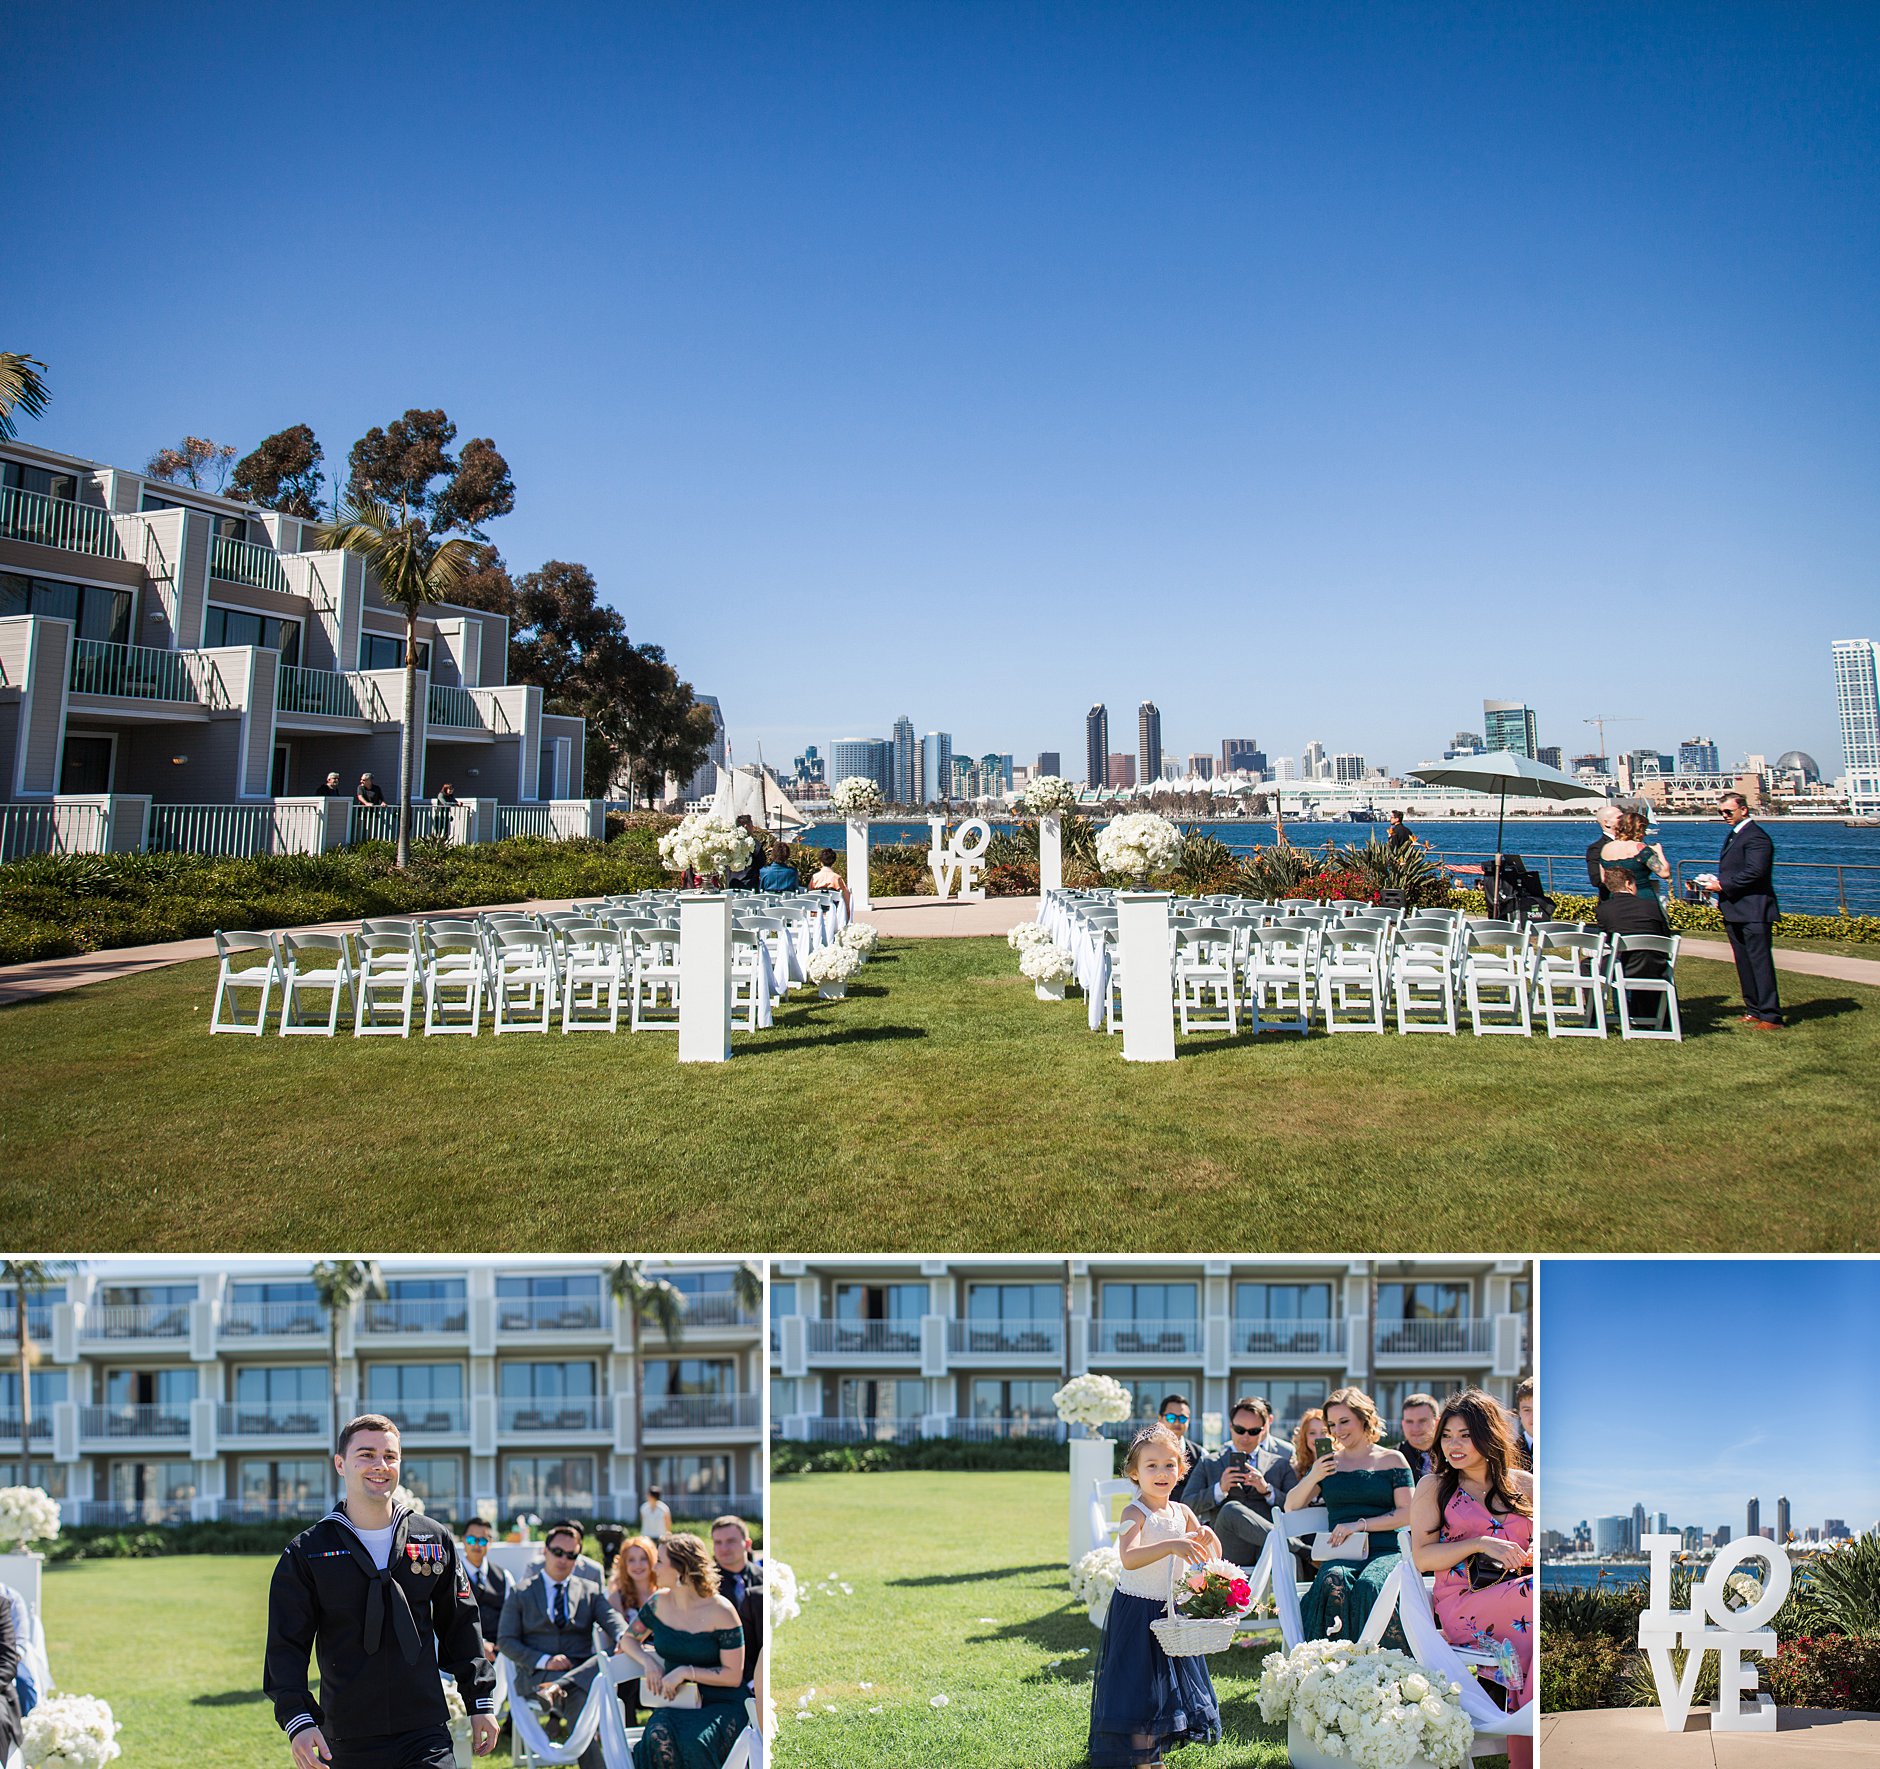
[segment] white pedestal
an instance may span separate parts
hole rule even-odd
[[[729,896],[718,891],[680,894],[680,947],[679,1062],[724,1062],[731,1057],[731,908]]]
[[[847,879],[853,913],[865,913],[873,909],[869,891],[869,822],[865,819],[846,819]]]
[[[1062,888],[1062,830],[1061,817],[1057,815],[1043,815],[1040,820],[1040,895]]]
[[[0,1554],[0,1581],[21,1593],[32,1615],[41,1614],[41,1578],[45,1562],[43,1556],[35,1552]]]
[[[1123,1059],[1140,1063],[1175,1060],[1175,1023],[1171,952],[1170,896],[1167,892],[1134,891],[1117,893],[1118,925],[1118,962],[1120,966],[1124,1028]]]
[[[1069,1441],[1068,1565],[1072,1567],[1097,1544],[1092,1538],[1091,1509],[1094,1482],[1114,1478],[1116,1445],[1112,1439],[1072,1437]]]

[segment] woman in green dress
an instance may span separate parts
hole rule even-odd
[[[1410,1524],[1414,1482],[1404,1455],[1379,1445],[1384,1429],[1369,1395],[1354,1387],[1332,1392],[1325,1406],[1326,1427],[1335,1447],[1318,1459],[1287,1495],[1286,1509],[1299,1510],[1322,1506],[1329,1512],[1329,1543],[1336,1548],[1358,1535],[1367,1539],[1369,1549],[1363,1559],[1323,1560],[1303,1601],[1303,1626],[1306,1637],[1357,1640],[1388,1576],[1400,1561],[1396,1532]],[[1381,1644],[1406,1649],[1401,1629],[1393,1616]]]
[[[657,1593],[642,1604],[632,1632],[657,1658],[657,1664],[645,1663],[643,1692],[671,1698],[689,1682],[699,1689],[699,1707],[655,1706],[634,1751],[635,1769],[721,1769],[747,1723],[744,1665],[744,1636],[736,1608],[718,1592],[718,1574],[705,1545],[696,1537],[681,1534],[667,1537],[658,1548]]]

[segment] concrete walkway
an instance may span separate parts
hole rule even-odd
[[[1040,900],[1035,897],[1000,897],[978,902],[945,901],[930,897],[878,897],[865,917],[887,937],[941,937],[1002,936],[1018,922],[1036,919]]]
[[[1693,1716],[1683,1733],[1667,1733],[1658,1708],[1589,1710],[1542,1716],[1539,1722],[1539,1759],[1546,1769],[1816,1769],[1850,1769],[1855,1762],[1880,1763],[1880,1715],[1831,1710],[1781,1709],[1776,1733],[1711,1733],[1707,1715]]]

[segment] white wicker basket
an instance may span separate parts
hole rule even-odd
[[[1167,1656],[1202,1656],[1230,1649],[1242,1617],[1196,1618],[1180,1615],[1175,1604],[1178,1557],[1169,1557],[1169,1586],[1165,1615],[1149,1625]]]

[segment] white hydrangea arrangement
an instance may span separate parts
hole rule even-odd
[[[1440,1769],[1461,1769],[1467,1761],[1474,1730],[1460,1701],[1460,1686],[1430,1674],[1407,1654],[1383,1648],[1365,1649],[1350,1641],[1314,1640],[1264,1658],[1258,1693],[1261,1715],[1268,1723],[1284,1719],[1298,1726],[1315,1746],[1330,1755],[1346,1757],[1363,1769],[1401,1769],[1421,1756]]]
[[[840,942],[818,948],[809,958],[805,966],[808,979],[819,986],[846,982],[858,973],[864,962],[863,954],[856,947]]]
[[[839,943],[847,946],[860,953],[865,958],[873,955],[880,937],[877,928],[865,922],[851,922],[838,936]]]
[[[1070,1586],[1074,1600],[1085,1605],[1091,1622],[1100,1629],[1104,1626],[1111,1599],[1120,1581],[1122,1567],[1118,1551],[1113,1544],[1107,1543],[1088,1552],[1077,1562],[1070,1575]]]
[[[1133,1401],[1129,1390],[1113,1377],[1092,1372],[1074,1377],[1053,1395],[1053,1403],[1059,1418],[1068,1424],[1084,1426],[1086,1435],[1093,1435],[1096,1427],[1128,1420],[1133,1415]]]
[[[849,776],[836,783],[830,794],[831,807],[845,818],[863,817],[883,808],[885,801],[880,785],[873,780],[862,776]]]
[[[394,1489],[393,1501],[394,1507],[401,1507],[421,1515],[425,1512],[423,1500],[405,1486],[401,1484]]]
[[[61,1516],[59,1504],[41,1488],[29,1486],[0,1487],[0,1552],[26,1551],[34,1542],[52,1540],[60,1534]]]
[[[797,1578],[791,1565],[772,1557],[765,1557],[765,1594],[768,1623],[773,1628],[801,1615]]]
[[[1179,830],[1168,820],[1154,813],[1138,812],[1118,816],[1097,833],[1096,852],[1099,866],[1106,873],[1137,878],[1174,865],[1181,855],[1182,839]]]
[[[453,1723],[466,1719],[468,1715],[468,1711],[454,1677],[447,1677],[444,1682],[444,1694],[448,1720]]]
[[[1049,942],[1033,942],[1023,949],[1019,961],[1021,973],[1036,984],[1052,986],[1068,983],[1074,975],[1074,966],[1070,956]]]
[[[85,1695],[54,1695],[41,1700],[24,1722],[21,1750],[26,1769],[98,1769],[122,1755],[116,1736],[122,1727],[114,1719],[110,1706],[103,1699]]]
[[[723,875],[747,865],[755,845],[751,833],[707,811],[688,814],[677,827],[659,839],[658,848],[662,861],[670,870]]]
[[[1019,923],[1009,930],[1006,937],[1009,948],[1021,953],[1038,943],[1050,943],[1053,937],[1043,925],[1035,921]]]
[[[1060,815],[1074,808],[1078,800],[1078,790],[1071,782],[1057,775],[1040,775],[1027,784],[1024,795],[1025,808],[1031,814],[1037,816]]]

